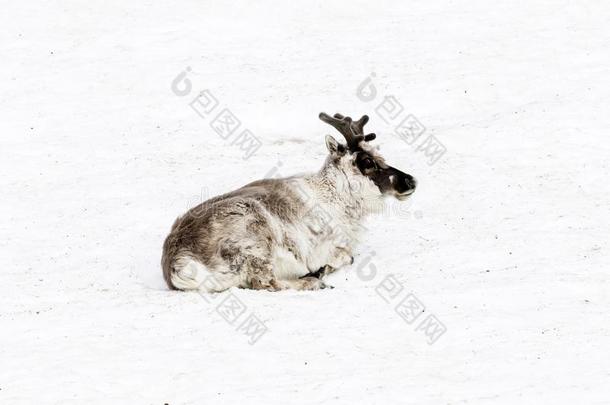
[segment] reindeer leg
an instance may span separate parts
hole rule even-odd
[[[321,279],[326,276],[335,272],[341,268],[347,265],[353,264],[354,259],[350,252],[349,248],[337,247],[334,256],[330,259],[331,263],[324,266],[315,272],[302,277],[300,278],[309,277],[315,277]]]
[[[338,270],[338,269],[333,267],[329,265],[325,265],[315,272],[314,272],[300,278],[313,277],[320,279],[321,279],[327,275],[332,273]]]
[[[288,288],[299,290],[316,290],[330,288],[330,289],[335,288],[326,284],[318,278],[311,276],[304,276],[299,279],[293,280],[285,280],[279,281]]]
[[[322,269],[325,269],[324,275],[330,274],[342,267],[353,264],[354,258],[351,253],[350,249],[343,247],[337,247],[334,252],[327,265]]]
[[[277,291],[285,289],[274,276],[272,266],[269,261],[253,256],[247,256],[243,263],[242,271],[245,271],[245,275],[249,285],[253,289],[258,290]]]
[[[294,280],[278,280],[275,276],[270,262],[254,256],[247,256],[244,261],[242,269],[246,271],[249,286],[253,289],[257,290],[278,291],[287,289],[304,290],[315,290],[327,288],[329,287],[319,279],[314,277],[306,277]]]
[[[270,291],[278,291],[287,289],[302,290],[316,290],[328,288],[335,288],[326,284],[319,279],[314,277],[303,277],[303,278],[292,280],[278,280],[274,278],[270,280],[262,280],[259,278],[253,278],[251,281],[251,285],[253,289],[262,289]]]

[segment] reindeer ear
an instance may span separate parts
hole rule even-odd
[[[330,135],[326,135],[325,140],[327,148],[332,155],[343,155],[345,152],[345,146],[339,143],[335,138]]]

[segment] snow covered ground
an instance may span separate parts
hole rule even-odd
[[[603,2],[535,1],[531,2],[443,1],[415,2],[249,2],[55,1],[3,2],[0,18],[0,171],[0,263],[0,404],[210,404],[214,403],[465,404],[608,403],[610,395],[609,255],[610,199],[608,129],[610,125],[610,6]],[[175,217],[197,202],[264,176],[318,170],[325,156],[324,135],[333,131],[316,117],[320,111],[371,115],[369,126],[389,163],[418,177],[419,187],[410,203],[389,202],[387,211],[366,223],[369,232],[353,267],[329,277],[334,290],[271,293],[236,289],[209,301],[197,294],[167,291],[160,272],[161,245]],[[188,105],[205,89],[219,101],[215,113],[226,107],[260,140],[261,146],[248,160],[234,139],[222,139],[210,126],[213,116],[200,116]],[[411,145],[393,133],[397,123],[411,114],[425,126],[426,132]],[[426,309],[416,320],[399,316],[401,300],[416,297]],[[245,311],[232,324],[223,318],[221,300],[239,300]],[[249,336],[240,326],[252,314],[264,324],[267,332]],[[421,144],[427,139],[439,141],[447,151],[430,157]],[[384,301],[379,284],[405,287],[395,299]],[[388,102],[404,107],[396,119],[387,120]],[[425,318],[443,324],[431,338]]]

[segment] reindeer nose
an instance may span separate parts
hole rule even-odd
[[[417,186],[417,180],[412,176],[407,174],[405,177],[405,185],[408,190],[415,190],[415,189]]]

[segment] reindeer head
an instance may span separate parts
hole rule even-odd
[[[346,174],[349,182],[361,185],[371,192],[376,192],[383,196],[390,195],[400,200],[407,199],[415,190],[417,181],[414,177],[386,164],[384,160],[379,154],[378,150],[368,144],[377,137],[374,133],[364,135],[363,128],[370,118],[364,114],[358,121],[354,121],[349,117],[337,114],[332,117],[322,112],[318,115],[322,121],[331,125],[343,135],[347,143],[346,145],[340,143],[330,135],[326,135],[326,144],[330,154],[330,162]]]

